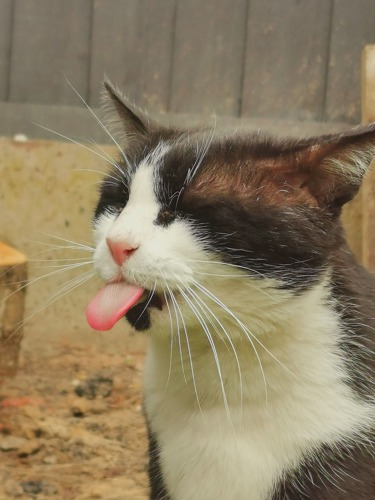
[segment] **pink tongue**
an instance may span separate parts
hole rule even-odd
[[[89,324],[93,329],[100,331],[110,330],[121,317],[136,303],[143,293],[145,289],[123,283],[113,283],[107,285],[101,289],[89,304],[86,309],[86,317]]]

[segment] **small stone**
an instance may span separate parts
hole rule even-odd
[[[8,480],[4,485],[4,491],[10,496],[15,497],[19,497],[23,495],[24,491],[21,485],[16,481],[12,480]]]
[[[18,133],[13,136],[13,140],[16,142],[27,142],[28,140],[28,139],[27,135],[20,133]]]
[[[29,481],[21,481],[20,483],[22,487],[24,492],[30,494],[37,495],[42,492],[43,487],[43,483],[41,481],[31,480]]]
[[[18,452],[18,456],[21,457],[26,457],[35,454],[40,450],[42,445],[39,441],[35,440],[30,440],[25,443],[19,448]]]
[[[8,436],[0,440],[0,450],[3,451],[8,451],[17,450],[27,443],[27,440],[23,438],[14,436]]]
[[[58,493],[58,489],[55,485],[51,483],[43,482],[42,485],[42,493],[47,496],[50,496],[55,495]]]
[[[74,390],[78,397],[84,397],[87,399],[95,399],[96,397],[100,397],[105,398],[110,396],[112,392],[113,385],[113,381],[112,377],[107,376],[98,374],[81,382],[75,386]]]
[[[74,398],[71,400],[70,407],[72,415],[78,418],[84,417],[86,415],[85,414],[89,413],[90,408],[90,404],[86,399],[78,398]]]
[[[90,414],[97,415],[105,413],[108,409],[107,404],[102,399],[96,400],[88,400],[84,398],[72,397],[69,402],[70,411],[74,417],[80,418],[84,417]]]
[[[54,455],[48,455],[43,458],[43,463],[51,465],[56,464],[58,461],[57,457]]]

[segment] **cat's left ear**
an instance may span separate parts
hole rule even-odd
[[[108,112],[107,122],[109,127],[114,131],[124,136],[127,142],[144,142],[155,130],[163,128],[157,124],[138,108],[130,103],[121,93],[108,79],[103,82],[103,101],[105,110]]]
[[[316,200],[319,206],[326,207],[339,211],[342,206],[356,195],[362,182],[363,178],[375,156],[375,123],[367,126],[359,127],[342,134],[332,135],[309,140],[295,156],[296,164],[294,183],[295,187],[305,190]]]

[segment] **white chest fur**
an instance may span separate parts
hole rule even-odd
[[[324,299],[326,295],[324,286],[320,285],[298,299],[301,303],[293,306],[293,312],[284,310],[284,320],[278,325],[271,321],[260,338],[263,345],[255,343],[257,356],[249,342],[245,342],[233,323],[224,317],[220,319],[234,342],[230,344],[215,340],[216,360],[209,343],[201,340],[204,334],[198,326],[188,330],[189,347],[181,334],[179,343],[175,338],[172,346],[167,338],[156,334],[151,336],[145,371],[145,407],[152,431],[157,435],[164,479],[173,500],[265,500],[269,498],[278,479],[305,456],[313,453],[319,445],[360,438],[373,419],[373,408],[357,401],[344,380],[345,374],[338,344],[340,330],[338,318]],[[247,324],[250,330],[252,324],[250,319]]]

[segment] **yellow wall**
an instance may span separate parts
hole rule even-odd
[[[92,331],[86,323],[84,312],[86,305],[101,284],[95,276],[85,285],[81,286],[45,307],[67,280],[82,273],[79,268],[74,272],[58,272],[58,267],[49,267],[61,264],[52,259],[86,257],[90,260],[90,253],[61,249],[52,250],[45,243],[52,245],[70,245],[65,242],[46,235],[46,233],[82,243],[91,242],[91,231],[90,222],[101,175],[106,170],[106,161],[81,147],[71,144],[43,141],[18,142],[0,137],[0,239],[24,252],[29,260],[29,274],[30,284],[27,292],[26,317],[24,345],[36,344],[47,353],[58,342],[88,342],[98,344],[109,350],[116,349],[120,346],[130,350],[143,349],[144,339],[139,335],[128,337],[125,333],[127,326],[125,322],[118,324],[112,332],[100,333]],[[117,152],[111,147],[102,147],[109,155]],[[56,273],[47,278],[37,279],[48,272]],[[92,265],[82,266],[83,271],[89,270]],[[32,262],[41,259],[51,259],[46,262]],[[89,170],[99,170],[98,174]],[[102,151],[95,149],[102,156]]]

